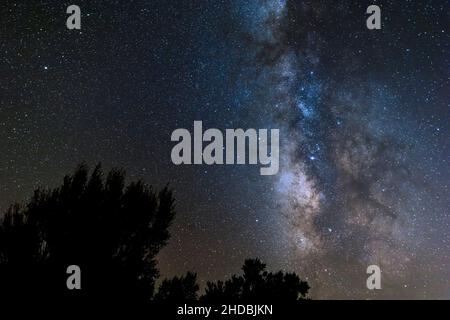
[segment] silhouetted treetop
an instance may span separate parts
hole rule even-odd
[[[191,302],[197,300],[197,293],[199,290],[199,286],[197,283],[197,274],[189,272],[184,276],[178,277],[176,276],[171,279],[165,279],[159,287],[158,291],[155,295],[154,300],[156,302],[170,303]]]
[[[257,302],[296,301],[307,297],[309,286],[294,273],[268,272],[265,264],[258,259],[247,259],[242,267],[243,275],[234,275],[226,281],[208,282],[204,295],[198,298],[197,274],[189,272],[184,276],[163,280],[154,295],[154,288],[158,275],[156,256],[169,239],[168,229],[174,218],[174,200],[168,187],[158,191],[141,181],[125,184],[125,172],[121,169],[113,169],[105,175],[99,164],[91,172],[86,165],[80,165],[73,174],[65,177],[59,187],[51,189],[37,189],[29,201],[24,206],[12,205],[0,220],[0,295],[14,300],[53,303],[63,300],[68,301],[105,302],[110,305],[114,303],[139,303],[149,302],[174,304],[199,300],[206,303]],[[67,290],[67,267],[77,265],[81,271],[81,290]]]
[[[155,257],[169,239],[168,228],[174,217],[174,202],[171,191],[167,187],[157,192],[141,181],[133,182],[125,187],[125,172],[120,169],[112,169],[105,178],[100,165],[96,166],[90,175],[86,165],[80,165],[74,173],[65,177],[61,186],[54,189],[37,189],[27,205],[21,208],[17,205],[11,207],[5,215],[0,226],[0,280],[2,284],[0,290],[7,291],[39,290],[43,286],[56,292],[66,292],[65,274],[67,266],[74,264],[79,266],[83,272],[83,294],[92,296],[136,298],[147,300],[151,298],[155,280],[158,276]]]
[[[241,276],[234,275],[226,281],[208,282],[206,287],[205,294],[201,299],[206,302],[214,303],[243,302],[291,302],[301,299],[305,299],[310,288],[307,282],[303,281],[294,273],[284,273],[280,271],[276,273],[266,271],[266,265],[258,259],[246,259],[242,268],[244,274]]]

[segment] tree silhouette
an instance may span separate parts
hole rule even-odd
[[[169,238],[168,228],[174,216],[172,192],[165,188],[158,193],[141,181],[134,182],[125,187],[125,174],[123,170],[111,170],[105,180],[100,165],[95,168],[89,178],[89,169],[84,165],[80,165],[73,175],[65,177],[62,185],[58,188],[50,190],[38,189],[24,209],[14,204],[3,218],[0,228],[0,291],[8,297],[30,295],[38,298],[59,299],[66,296],[82,295],[83,299],[128,300],[136,302],[149,300],[153,296],[154,283],[158,276],[155,257]],[[82,271],[82,290],[68,291],[66,285],[66,268],[70,265],[78,265]]]
[[[133,182],[125,186],[125,171],[113,168],[105,177],[99,164],[90,175],[86,165],[80,165],[73,174],[65,177],[61,186],[53,189],[38,189],[25,206],[12,205],[0,221],[0,293],[4,303],[6,297],[10,300],[54,303],[60,301],[76,301],[102,303],[129,303],[140,304],[153,301],[155,307],[158,303],[172,305],[182,302],[195,302],[199,300],[206,303],[295,301],[306,297],[310,286],[293,273],[267,272],[266,267],[259,259],[247,259],[242,268],[243,276],[234,275],[227,281],[208,282],[204,295],[198,298],[197,274],[189,272],[184,276],[163,280],[155,294],[155,283],[159,275],[156,265],[156,256],[169,239],[168,229],[174,217],[174,200],[171,192],[167,187],[157,192],[141,181]],[[66,281],[69,276],[66,271],[72,264],[81,268],[81,290],[68,290]]]
[[[233,275],[230,280],[213,282],[208,282],[205,293],[201,298],[202,301],[210,303],[254,302],[259,303],[266,302],[270,303],[277,302],[283,302],[283,303],[296,301],[300,299],[305,299],[310,288],[307,282],[302,281],[295,273],[284,273],[280,271],[276,273],[266,272],[266,265],[258,259],[247,259],[242,267],[243,275],[239,276]]]
[[[191,302],[191,303],[197,300],[197,293],[199,290],[199,286],[197,283],[197,274],[189,272],[185,276],[179,277],[175,277],[172,279],[165,279],[161,284],[153,300],[158,303],[177,303],[184,302],[186,303]]]

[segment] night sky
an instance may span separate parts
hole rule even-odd
[[[0,208],[3,213],[11,203],[26,201],[37,186],[56,187],[82,160],[93,166],[100,161],[105,170],[118,166],[126,168],[129,180],[141,178],[159,188],[169,183],[177,200],[177,214],[170,243],[159,255],[161,276],[172,276],[195,270],[203,287],[206,281],[224,279],[239,271],[245,258],[260,257],[271,270],[295,271],[311,284],[311,298],[450,298],[450,83],[449,44],[450,1],[444,0],[415,1],[233,0],[196,1],[154,0],[102,1],[1,1],[0,12]],[[171,161],[171,133],[180,127],[192,131],[194,119],[203,121],[204,128],[280,128],[280,172],[273,176],[261,176],[255,165],[174,165]],[[378,264],[382,271],[382,290],[369,291],[366,287],[366,266]],[[81,7],[82,30],[66,29],[66,8],[73,3]],[[382,30],[368,30],[366,8],[375,3],[382,9]]]

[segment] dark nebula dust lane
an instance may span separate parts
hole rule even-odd
[[[311,284],[311,298],[450,298],[450,154],[449,1],[419,1],[299,0],[161,1],[78,1],[83,16],[81,32],[67,33],[65,5],[36,1],[5,1],[0,12],[0,37],[0,207],[3,211],[13,202],[26,200],[37,186],[54,186],[82,160],[92,165],[100,161],[105,168],[123,166],[131,179],[140,178],[158,187],[170,182],[176,198],[177,213],[169,245],[160,252],[159,265],[163,277],[176,275],[196,270],[201,284],[237,273],[245,258],[259,257],[273,270],[295,271]],[[170,160],[171,132],[178,128],[192,129],[193,121],[200,119],[207,128],[275,128],[280,130],[280,172],[273,177],[260,176],[255,166],[174,166]],[[369,291],[366,287],[366,267],[377,264],[382,269],[382,291]],[[375,2],[382,10],[382,30],[368,30],[366,8]]]

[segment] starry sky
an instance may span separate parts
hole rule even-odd
[[[273,270],[295,271],[312,286],[312,299],[360,299],[383,298],[450,299],[450,127],[449,0],[408,1],[322,0],[260,0],[170,1],[155,0],[103,1],[3,1],[0,7],[0,208],[2,212],[14,201],[24,202],[38,186],[56,187],[82,160],[92,165],[101,161],[105,169],[119,166],[126,168],[129,179],[142,179],[160,188],[169,182],[177,200],[177,214],[170,243],[158,256],[162,276],[178,275],[190,270],[196,271],[202,287],[207,280],[224,279],[239,271],[245,258],[259,257]],[[280,130],[280,172],[273,176],[261,176],[257,165],[175,166],[171,161],[171,133],[178,128],[193,130],[193,120],[202,120],[204,128],[263,128]],[[366,266],[378,264],[382,271],[382,290],[366,290]],[[382,30],[366,29],[366,8],[373,3],[382,9]],[[66,8],[73,3],[81,7],[82,30],[66,29]]]

